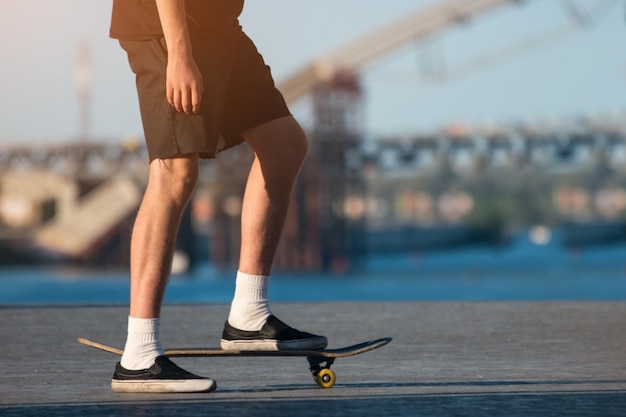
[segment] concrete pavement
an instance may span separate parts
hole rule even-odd
[[[0,307],[1,378],[0,383],[0,416],[178,416],[351,416],[626,416],[626,302],[445,302],[351,303],[283,303],[272,306],[275,314],[296,327],[328,335],[331,348],[389,335],[395,339],[389,346],[356,357],[340,359],[333,365],[338,383],[331,389],[318,388],[312,381],[305,358],[179,358],[175,362],[191,371],[217,379],[219,390],[210,394],[115,394],[109,386],[117,356],[78,344],[75,338],[84,337],[123,348],[127,313],[126,306],[100,306]],[[162,318],[162,335],[165,347],[217,346],[228,306],[219,304],[202,305],[166,305]]]

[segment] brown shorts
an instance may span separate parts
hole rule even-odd
[[[196,62],[202,74],[204,91],[199,114],[191,115],[177,112],[167,101],[165,89],[167,54],[164,38],[145,41],[120,41],[122,48],[127,52],[131,69],[135,74],[144,133],[150,161],[198,152],[202,158],[214,158],[216,153],[244,142],[241,135],[245,130],[290,114],[282,95],[276,88],[270,71],[252,41],[239,29],[234,35],[202,34],[192,35],[192,45]]]

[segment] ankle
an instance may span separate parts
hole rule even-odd
[[[128,331],[126,343],[120,364],[126,369],[133,370],[147,369],[153,365],[156,358],[164,354],[160,341],[160,323],[158,318],[144,319],[135,318],[129,316],[128,323]]]
[[[262,275],[254,275],[243,273],[239,271],[237,274],[235,294],[232,303],[228,321],[230,325],[241,330],[250,331],[256,331],[261,329],[271,314],[268,297],[268,292],[270,277]]]

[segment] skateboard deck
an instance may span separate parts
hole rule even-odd
[[[342,348],[318,350],[291,350],[273,351],[251,350],[225,350],[218,348],[178,348],[165,350],[165,355],[169,357],[297,357],[306,357],[309,363],[309,368],[316,383],[320,386],[326,388],[332,387],[336,380],[336,375],[330,368],[335,359],[358,355],[381,347],[391,342],[392,338],[388,337],[360,343]],[[82,338],[78,338],[78,343],[122,356],[124,350],[114,347]]]

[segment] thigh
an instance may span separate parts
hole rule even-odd
[[[213,157],[219,147],[219,125],[229,69],[220,63],[228,61],[228,47],[217,38],[204,38],[194,51],[194,55],[203,74],[204,92],[199,114],[190,115],[178,112],[168,103],[166,96],[166,83],[167,49],[164,38],[145,41],[121,41],[120,43],[127,52],[131,68],[136,75],[136,83],[146,143],[150,160],[170,158],[174,156],[197,153],[204,158]]]
[[[291,115],[281,93],[275,86],[270,67],[266,65],[265,61],[250,38],[242,32],[237,37],[233,45],[232,66],[225,96],[222,120],[221,133],[228,142],[240,142],[242,133],[251,128]]]

